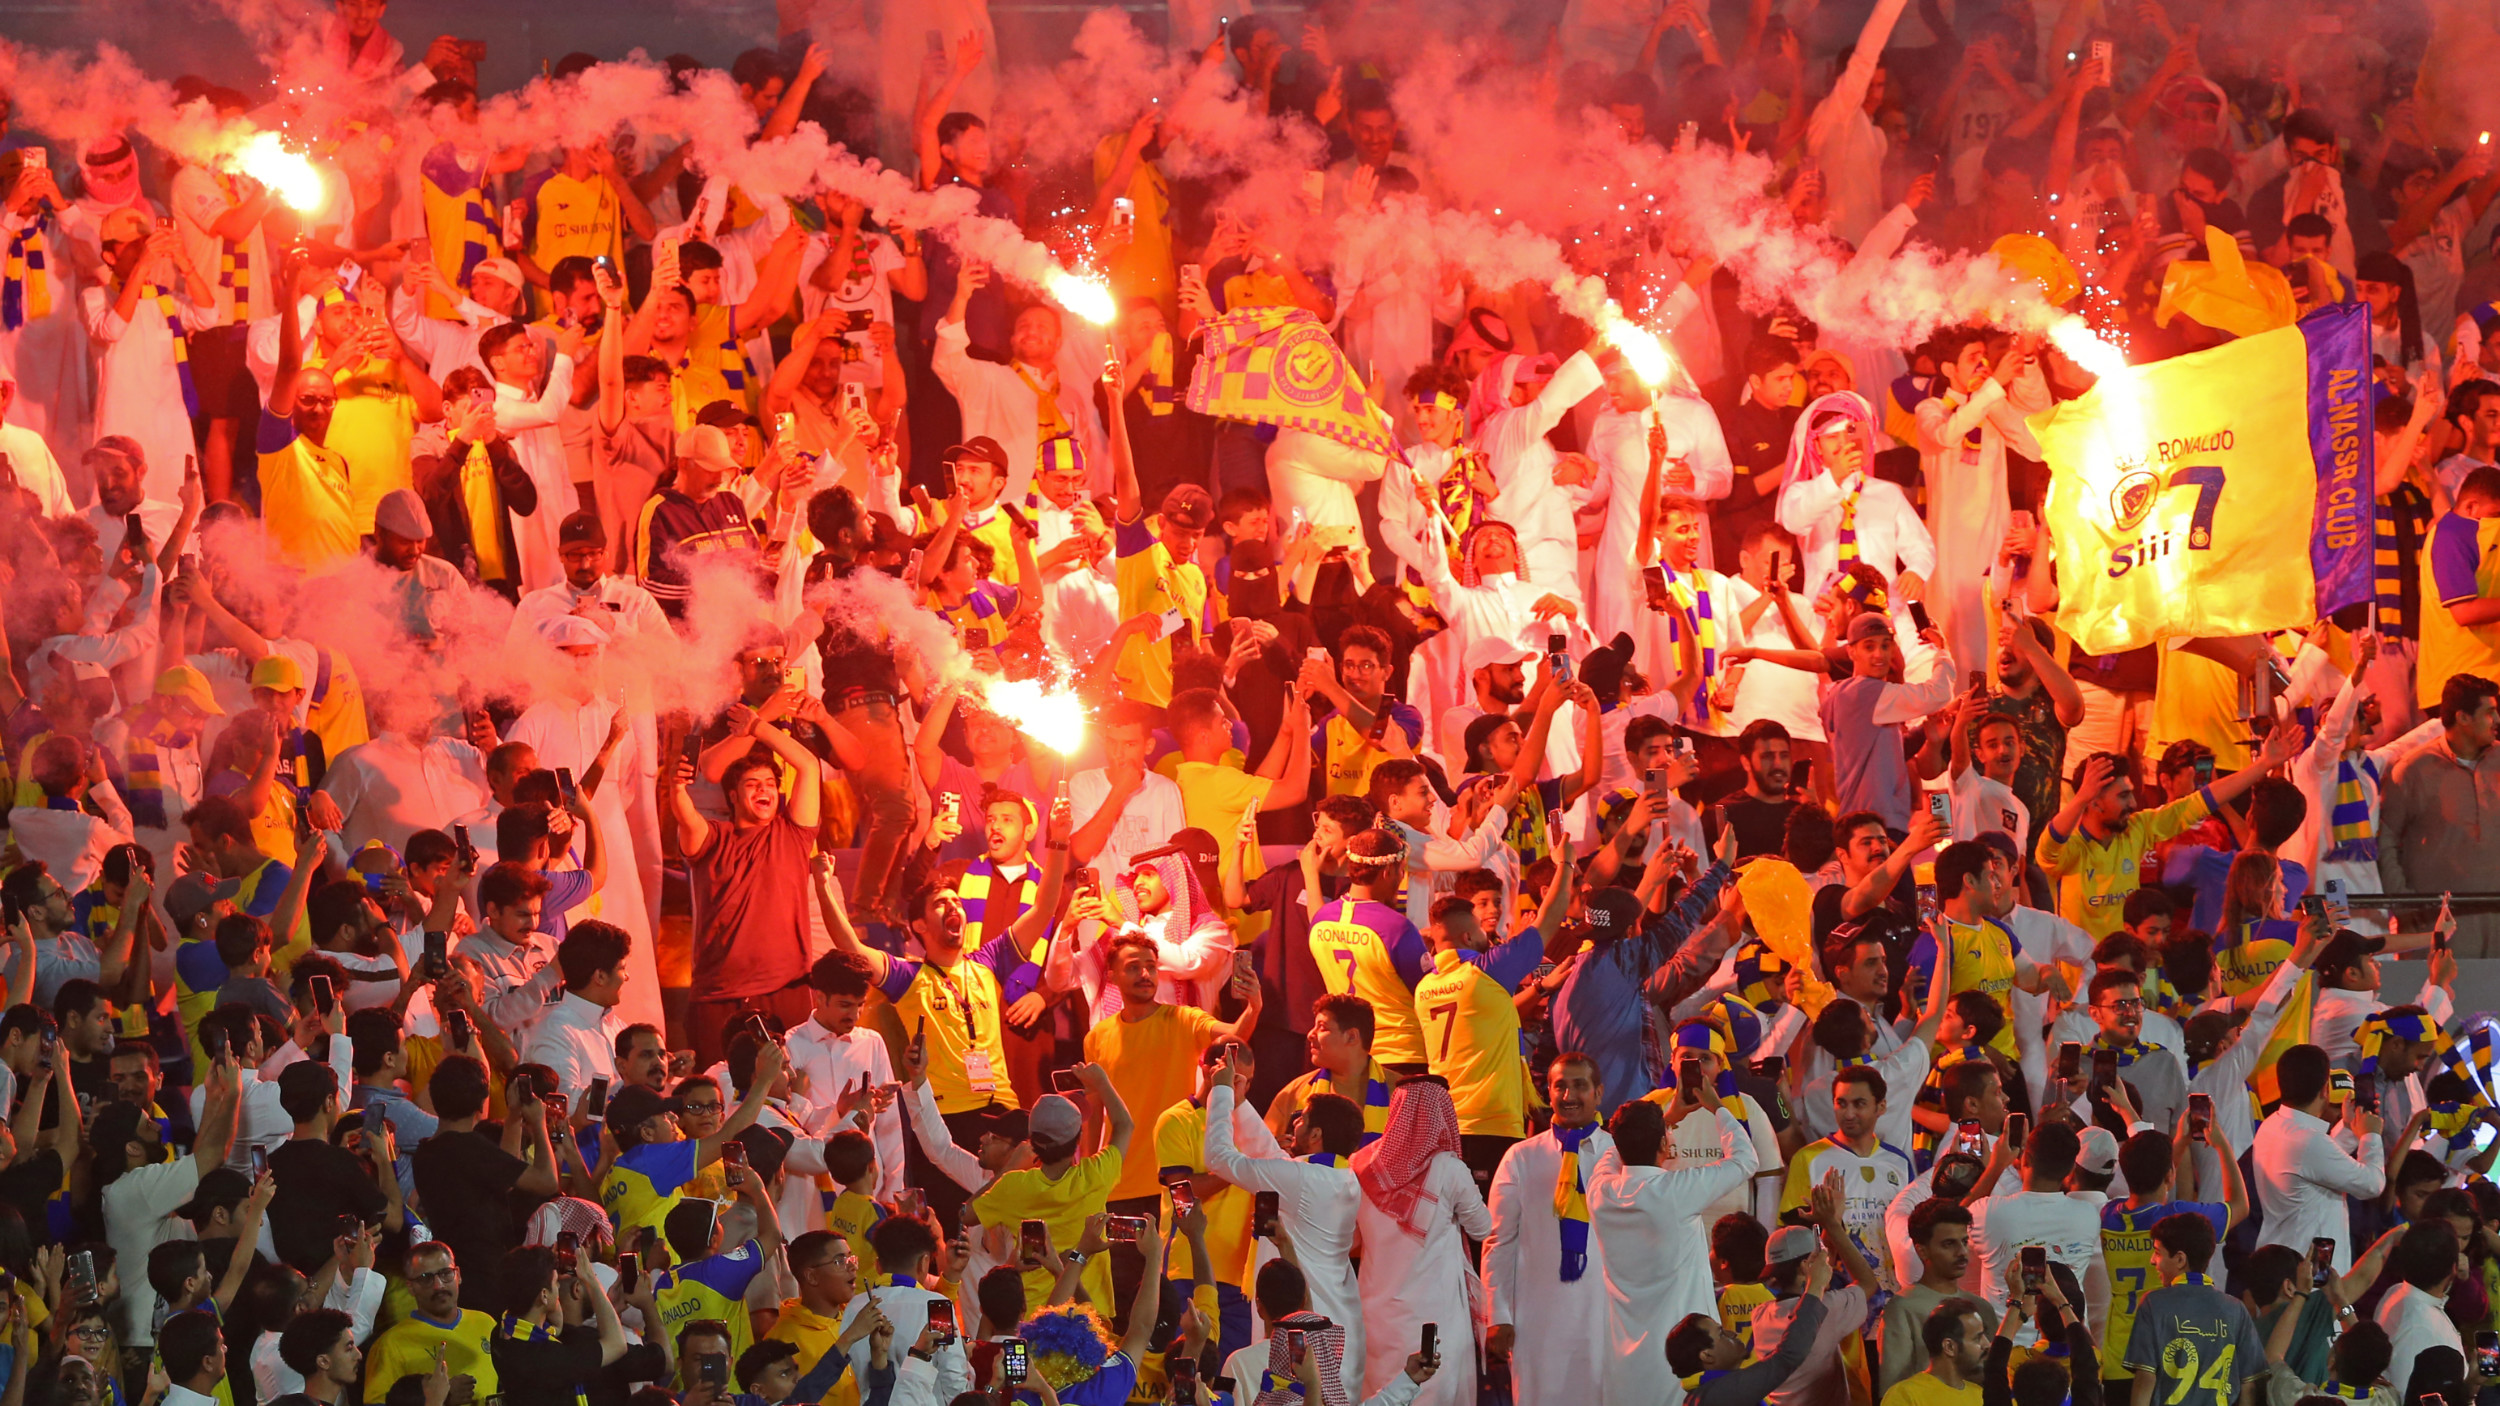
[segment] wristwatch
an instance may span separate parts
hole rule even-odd
[[[1084,1265],[1089,1257],[1087,1253],[1081,1250],[1070,1250],[1063,1253],[1062,1258],[1073,1264],[1080,1266]]]

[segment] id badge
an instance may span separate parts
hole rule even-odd
[[[964,1064],[966,1078],[970,1090],[977,1093],[991,1093],[996,1091],[997,1085],[987,1052],[976,1048],[967,1052]]]

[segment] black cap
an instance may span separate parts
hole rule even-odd
[[[942,456],[942,462],[953,463],[968,459],[975,459],[990,463],[1002,472],[1008,471],[1009,461],[1006,452],[994,438],[984,435],[976,435],[948,449]]]
[[[1641,924],[1643,906],[1634,893],[1617,885],[1594,889],[1583,899],[1583,916],[1567,928],[1567,934],[1581,940],[1608,941],[1630,937],[1638,931]]]
[[[567,515],[559,525],[559,547],[586,545],[603,548],[608,544],[602,521],[595,512],[584,510]]]
[[[696,424],[726,429],[738,426],[760,427],[760,422],[739,403],[725,399],[711,402],[701,408],[696,417]]]
[[[1160,514],[1167,522],[1202,532],[1213,523],[1215,508],[1214,499],[1204,487],[1193,484],[1182,484],[1174,487],[1167,493],[1160,507]]]
[[[611,1094],[605,1115],[606,1125],[613,1130],[637,1129],[652,1117],[680,1112],[682,1107],[677,1100],[640,1085],[628,1085]]]
[[[2348,928],[2337,929],[2322,947],[2311,967],[2323,975],[2332,975],[2362,963],[2371,955],[2385,950],[2386,940],[2382,937],[2365,935]]]
[[[243,1173],[221,1166],[200,1176],[192,1198],[173,1212],[177,1217],[197,1223],[206,1221],[213,1212],[221,1208],[230,1209],[240,1204],[249,1195],[250,1183]]]

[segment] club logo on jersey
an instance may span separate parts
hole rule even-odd
[[[2160,483],[2158,476],[2146,469],[2138,469],[2123,476],[2111,491],[2111,516],[2118,531],[2132,531],[2146,519],[2159,495]]]

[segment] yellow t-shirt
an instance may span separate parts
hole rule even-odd
[[[995,973],[967,955],[948,968],[931,961],[892,960],[882,990],[894,1004],[906,1038],[926,1032],[929,1083],[942,1113],[969,1112],[994,1103],[1007,1109],[1021,1106],[1009,1082],[1002,1032],[1002,1000]]]
[[[1428,1071],[1447,1080],[1462,1134],[1525,1137],[1527,1072],[1519,1050],[1520,1024],[1510,991],[1454,949],[1433,952],[1433,970],[1414,986],[1412,1007],[1420,1023]]]
[[[443,1323],[412,1314],[393,1324],[376,1339],[366,1354],[364,1402],[379,1404],[386,1399],[392,1386],[405,1376],[431,1373],[436,1346],[447,1346],[447,1369],[452,1376],[468,1375],[476,1381],[475,1396],[481,1401],[495,1396],[499,1382],[491,1351],[496,1319],[480,1310],[462,1310],[455,1322]]]
[[[1168,316],[1175,290],[1170,191],[1167,180],[1151,161],[1141,159],[1121,194],[1134,204],[1134,232],[1127,244],[1111,251],[1104,262],[1113,288],[1123,301],[1135,297],[1150,297],[1165,305]],[[1096,187],[1108,180],[1129,136],[1117,131],[1099,142],[1093,154],[1093,177]]]
[[[2016,943],[2010,931],[1992,920],[1969,926],[1940,915],[1934,929],[1951,937],[1951,995],[1972,990],[1985,991],[2009,1016],[2013,1009],[2011,998],[2017,969],[2014,950]],[[1933,972],[1932,936],[1913,947],[1909,963],[1919,976],[1914,985],[1923,1004],[1927,978]],[[2010,1059],[2020,1059],[2014,1031],[2010,1020],[1989,1044]]]
[[[979,1223],[1017,1231],[1025,1219],[1043,1221],[1055,1246],[1075,1246],[1081,1239],[1086,1218],[1104,1212],[1122,1171],[1122,1160],[1109,1146],[1077,1161],[1055,1182],[1037,1166],[1004,1172],[970,1203]],[[1089,1259],[1082,1279],[1091,1302],[1112,1303],[1109,1254]],[[1047,1303],[1055,1280],[1047,1270],[1024,1274],[1029,1305]]]
[[[1192,1005],[1156,1004],[1140,1019],[1132,1019],[1135,1007],[1125,1007],[1118,1015],[1092,1026],[1084,1040],[1085,1060],[1103,1066],[1137,1128],[1150,1135],[1133,1138],[1112,1198],[1125,1199],[1156,1195],[1160,1185],[1157,1175],[1160,1150],[1151,1134],[1164,1111],[1194,1096],[1199,1056],[1213,1040],[1214,1017]]]
[[[2420,637],[2417,670],[2417,701],[2426,711],[2436,707],[2448,677],[2461,674],[2500,679],[2500,624],[2469,627],[2457,623],[2445,601],[2466,599],[2458,590],[2443,590],[2437,574],[2441,559],[2454,560],[2462,554],[2465,521],[2452,514],[2437,520],[2420,553]],[[2477,596],[2500,595],[2500,516],[2470,524],[2477,556],[2473,582]]]
[[[879,1261],[868,1239],[869,1232],[885,1217],[884,1209],[868,1195],[846,1191],[832,1197],[825,1207],[825,1228],[841,1236],[857,1262],[859,1284],[864,1287],[881,1287],[891,1281],[879,1268]]]
[[[1182,621],[1180,634],[1191,634],[1205,629],[1208,584],[1196,562],[1175,563],[1158,535],[1155,516],[1137,522],[1114,524],[1115,578],[1121,619],[1177,611]],[[1151,630],[1130,636],[1124,645],[1116,671],[1128,698],[1162,708],[1171,700],[1173,640]]]
[[[1975,1380],[1956,1387],[1949,1386],[1931,1372],[1922,1371],[1897,1382],[1883,1397],[1881,1406],[1977,1406],[1982,1400],[1982,1389]]]
[[[1249,772],[1231,761],[1208,763],[1179,760],[1174,752],[1159,769],[1181,789],[1187,824],[1211,835],[1228,837],[1236,834],[1244,816],[1260,806],[1276,782]],[[1226,842],[1219,846],[1219,877],[1239,867],[1245,886],[1268,871],[1257,846],[1250,847],[1245,861],[1240,847]],[[1246,945],[1267,929],[1268,914],[1228,915],[1236,942]]]
[[[391,491],[411,486],[411,447],[417,422],[415,400],[394,363],[368,357],[352,365],[330,365],[338,397],[325,442],[343,458],[347,466],[353,522],[358,534],[372,532],[377,503]],[[306,349],[307,366],[324,360],[315,349]]]
[[[1221,1192],[1201,1202],[1207,1225],[1206,1236],[1213,1280],[1248,1289],[1255,1247],[1253,1220],[1254,1196],[1248,1189],[1227,1183]],[[1206,1110],[1194,1102],[1181,1102],[1166,1108],[1154,1123],[1152,1142],[1159,1173],[1205,1174],[1208,1170],[1204,1158]],[[1194,1264],[1186,1240],[1175,1242],[1166,1277],[1181,1279],[1195,1278]]]
[[[758,409],[761,380],[743,348],[743,332],[735,327],[732,308],[708,305],[699,308],[685,351],[676,361],[672,383],[672,409],[677,430],[692,428],[700,411],[713,401],[730,400],[753,414]]]
[[[338,449],[316,444],[298,434],[292,422],[263,413],[257,444],[257,460],[264,526],[279,557],[302,570],[314,573],[358,552],[360,530],[356,524],[350,469]]]
[[[782,1303],[777,1321],[762,1341],[789,1342],[799,1349],[798,1363],[802,1374],[809,1373],[838,1339],[842,1324],[840,1319],[820,1316],[807,1309],[802,1300],[793,1297]],[[857,1406],[857,1373],[846,1372],[841,1380],[825,1398],[823,1406]],[[863,1278],[862,1288],[870,1287]]]
[[[2239,723],[2240,676],[2216,660],[2165,644],[2158,652],[2159,673],[2148,722],[2147,757],[2157,757],[2174,741],[2194,740],[2213,749],[2216,769],[2227,772],[2245,768],[2249,759],[2245,726]]]

